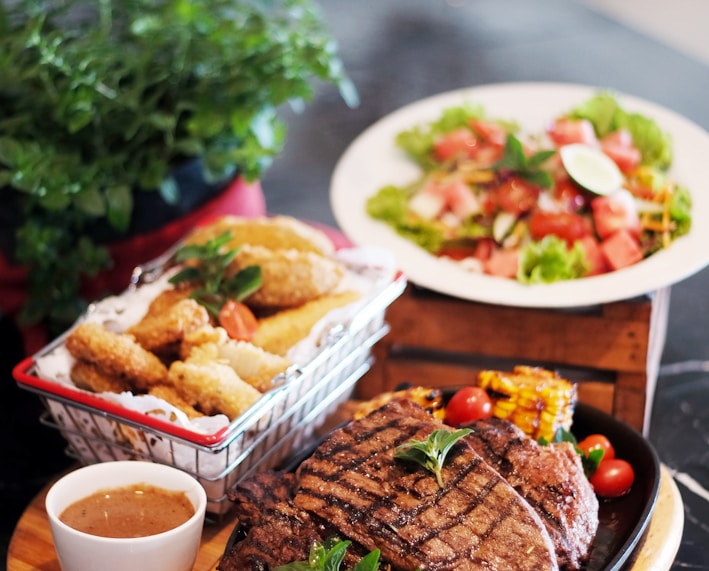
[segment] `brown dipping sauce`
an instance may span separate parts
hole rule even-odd
[[[114,538],[134,538],[158,534],[179,526],[194,516],[195,510],[185,492],[168,490],[146,484],[138,484],[129,486],[100,490],[70,505],[60,514],[59,519],[76,530],[93,535]]]

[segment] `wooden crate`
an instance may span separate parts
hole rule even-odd
[[[533,309],[498,306],[462,300],[422,289],[410,284],[404,294],[387,309],[386,317],[392,331],[374,348],[376,360],[371,370],[359,382],[355,394],[357,398],[370,398],[403,382],[440,387],[472,384],[479,370],[487,368],[509,369],[516,364],[543,366],[554,370],[578,384],[579,400],[608,412],[646,435],[657,375],[665,339],[670,293],[669,287],[640,298],[585,308],[563,309]]]

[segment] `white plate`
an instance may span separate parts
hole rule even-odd
[[[709,264],[709,190],[709,134],[685,118],[663,107],[635,97],[616,93],[621,106],[629,112],[637,112],[652,118],[673,137],[674,160],[670,175],[673,180],[689,189],[693,202],[691,231],[668,248],[633,266],[604,275],[549,284],[525,285],[512,280],[467,272],[455,264],[436,257],[398,235],[387,225],[368,216],[365,209],[366,200],[387,184],[402,185],[414,180],[420,173],[418,167],[395,146],[395,136],[401,131],[437,119],[444,108],[461,104],[465,101],[482,104],[488,117],[517,120],[525,132],[541,132],[554,117],[579,105],[600,89],[588,86],[548,83],[510,83],[483,86],[444,93],[408,105],[381,119],[356,138],[337,163],[331,180],[330,197],[334,215],[343,232],[356,244],[384,246],[393,252],[400,267],[411,282],[438,292],[469,300],[519,307],[579,307],[633,298],[681,281]]]

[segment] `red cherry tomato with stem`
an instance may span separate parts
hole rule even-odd
[[[457,426],[483,418],[489,418],[492,414],[492,401],[484,389],[470,386],[460,389],[452,396],[446,407],[445,422],[450,425]]]
[[[616,498],[627,494],[630,490],[634,481],[635,477],[634,471],[630,463],[624,460],[616,458],[602,460],[595,472],[589,479],[589,481],[597,495],[603,498]]]

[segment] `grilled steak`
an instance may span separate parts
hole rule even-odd
[[[218,567],[219,571],[266,571],[278,565],[290,562],[307,560],[312,545],[317,541],[321,543],[336,533],[326,522],[319,521],[303,510],[297,508],[291,503],[294,474],[269,471],[258,473],[229,491],[229,497],[235,504],[235,514],[238,521],[236,530],[240,536],[220,562]],[[347,551],[344,563],[349,567],[353,566],[368,552],[359,546],[353,544]]]
[[[390,402],[367,416],[336,431],[299,467],[294,505],[329,522],[342,536],[352,539],[369,550],[380,548],[382,559],[399,571],[424,570],[543,570],[557,569],[554,546],[539,516],[520,495],[469,446],[462,444],[454,446],[447,458],[443,471],[444,488],[440,488],[434,476],[420,465],[395,459],[395,447],[412,439],[423,440],[443,425],[418,405],[404,400]]]
[[[584,476],[577,454],[567,445],[540,446],[507,421],[491,419],[470,425],[475,431],[456,443],[449,453],[442,471],[444,487],[440,487],[435,476],[418,464],[395,458],[396,447],[411,440],[425,440],[434,430],[447,427],[419,405],[407,400],[395,400],[332,433],[293,474],[263,472],[240,484],[228,495],[235,503],[240,526],[247,533],[220,561],[219,571],[267,571],[275,566],[307,559],[312,544],[334,536],[351,542],[344,562],[349,569],[367,552],[380,548],[382,563],[395,571],[542,570],[577,569],[585,559],[598,524],[598,503]]]
[[[464,439],[516,489],[541,516],[555,545],[560,568],[571,570],[579,569],[586,558],[598,526],[598,501],[585,475],[578,455],[569,443],[540,446],[513,424],[496,418],[491,418],[470,423],[473,432]]]

